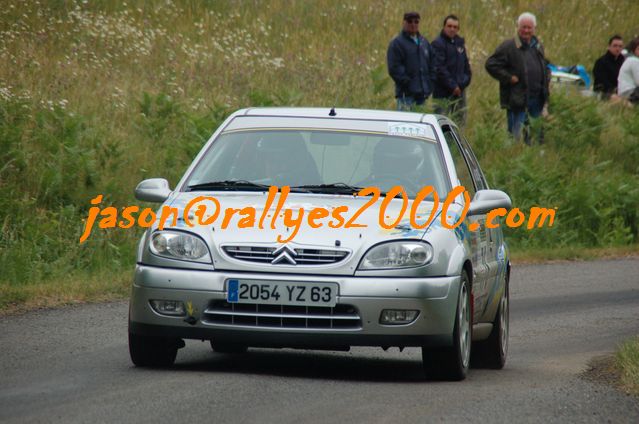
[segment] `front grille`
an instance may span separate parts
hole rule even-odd
[[[293,258],[297,265],[319,265],[332,264],[340,262],[348,256],[349,252],[345,250],[297,248],[292,250],[297,254]],[[263,263],[270,263],[277,257],[273,254],[277,247],[249,246],[223,246],[222,248],[226,254],[235,259],[252,262]],[[288,262],[283,262],[284,265],[293,265]]]
[[[339,250],[313,249],[295,249],[298,255],[294,258],[298,264],[307,265],[323,264],[336,263],[342,261],[348,254],[348,252]]]
[[[224,246],[223,249],[226,254],[236,259],[253,262],[269,263],[274,259],[273,254],[276,248],[274,247],[239,246]]]
[[[206,324],[261,327],[300,329],[298,328],[321,329],[356,330],[361,329],[361,320],[356,308],[351,305],[339,304],[333,307],[297,306],[278,305],[229,303],[223,300],[211,302],[202,317],[202,322]]]

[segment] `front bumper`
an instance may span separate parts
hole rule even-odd
[[[334,348],[352,346],[406,346],[451,345],[459,285],[459,277],[408,278],[368,277],[251,273],[227,271],[203,271],[165,268],[137,265],[130,304],[129,330],[135,334],[197,339],[211,339],[217,342],[230,342],[252,346]],[[302,282],[336,282],[339,286],[338,305],[351,305],[360,318],[357,328],[296,328],[210,322],[205,313],[212,303],[226,301],[225,283],[229,279],[257,279]],[[154,311],[148,302],[153,299],[178,300],[192,305],[192,318],[189,323],[182,317],[163,316]],[[416,320],[407,325],[382,325],[379,321],[382,309],[412,309],[421,311]]]

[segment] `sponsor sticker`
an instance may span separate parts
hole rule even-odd
[[[388,123],[388,134],[394,136],[402,136],[422,138],[426,138],[434,140],[435,136],[432,127],[429,125],[413,124],[397,122],[395,123]]]

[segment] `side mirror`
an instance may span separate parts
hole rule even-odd
[[[475,195],[470,204],[467,216],[481,215],[489,212],[494,209],[501,208],[511,209],[512,203],[510,197],[505,192],[498,190],[480,190]]]
[[[171,189],[169,188],[169,184],[167,180],[163,178],[153,178],[144,180],[138,184],[135,190],[135,198],[142,201],[155,202],[161,203],[165,201],[171,193]]]

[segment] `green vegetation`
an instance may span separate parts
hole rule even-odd
[[[628,391],[639,397],[639,338],[635,338],[625,342],[616,354],[616,367],[620,370],[622,386]]]
[[[393,88],[385,69],[385,47],[399,29],[403,12],[410,9],[422,11],[422,31],[431,39],[438,33],[442,18],[452,11],[459,15],[475,75],[469,93],[470,114],[466,134],[477,153],[492,186],[507,191],[523,211],[534,205],[558,208],[554,227],[534,230],[508,229],[509,242],[516,255],[552,248],[569,253],[584,248],[606,249],[613,246],[636,251],[639,235],[639,112],[560,90],[553,95],[545,145],[529,148],[511,143],[505,133],[505,115],[499,108],[497,83],[483,71],[484,60],[502,39],[514,33],[514,19],[526,9],[538,15],[540,33],[550,58],[557,64],[591,63],[604,51],[609,36],[616,32],[631,36],[639,10],[637,1],[541,1],[533,3],[495,0],[439,2],[354,1],[347,4],[337,1],[184,1],[180,2],[99,0],[90,2],[55,0],[45,2],[8,0],[0,10],[0,265],[0,310],[14,304],[42,305],[126,295],[140,230],[95,231],[85,244],[77,243],[91,198],[104,193],[106,202],[119,207],[135,203],[131,192],[140,179],[163,176],[174,185],[205,140],[230,112],[241,107],[262,105],[329,106],[394,109]]]

